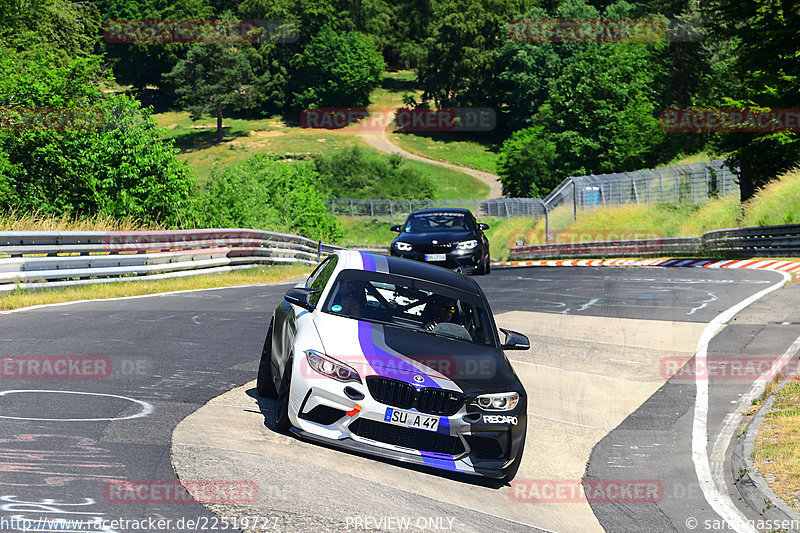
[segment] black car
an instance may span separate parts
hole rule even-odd
[[[476,274],[488,274],[490,270],[489,242],[483,231],[490,227],[483,223],[478,223],[468,209],[425,209],[412,212],[403,225],[392,226],[390,230],[401,233],[392,243],[389,253],[394,256],[426,262],[467,273]]]

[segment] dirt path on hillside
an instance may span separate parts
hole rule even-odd
[[[378,129],[376,130],[369,130],[360,132],[363,139],[371,146],[381,151],[388,153],[398,153],[402,156],[411,159],[452,169],[472,176],[487,184],[490,188],[489,198],[502,198],[502,186],[498,176],[490,173],[431,159],[411,153],[392,143],[387,134],[386,129]],[[393,116],[389,121],[393,120]]]

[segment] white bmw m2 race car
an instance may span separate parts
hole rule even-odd
[[[303,286],[290,289],[270,321],[258,372],[257,389],[262,396],[277,397],[275,425],[302,438],[372,455],[441,469],[511,481],[517,472],[523,452],[526,429],[526,392],[502,350],[529,349],[528,337],[507,329],[502,344],[488,303],[478,284],[468,276],[422,262],[355,251],[336,251],[316,268]]]

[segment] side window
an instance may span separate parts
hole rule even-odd
[[[321,295],[321,291],[325,288],[336,266],[338,260],[337,256],[333,255],[326,259],[309,277],[306,283],[306,287],[312,289],[319,291],[311,297],[311,301],[315,306],[317,305]]]

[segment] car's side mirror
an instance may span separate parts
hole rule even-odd
[[[502,328],[498,328],[505,334],[505,342],[499,347],[504,350],[526,350],[530,348],[530,343],[528,337],[518,332]]]
[[[481,230],[488,230],[490,226],[488,224],[484,223],[479,223],[478,226]]]
[[[300,287],[296,287],[288,290],[284,297],[284,300],[291,304],[296,305],[309,311],[314,310],[315,306],[311,302],[311,298],[318,290]]]
[[[394,225],[390,227],[390,231],[399,233],[403,230],[402,229],[401,225]]]

